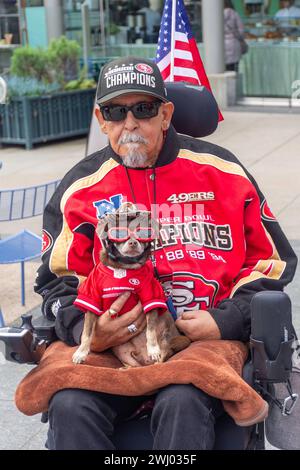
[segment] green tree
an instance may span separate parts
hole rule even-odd
[[[52,82],[50,67],[47,50],[39,48],[34,48],[29,46],[26,46],[15,49],[12,57],[10,70],[13,75],[20,77],[26,77],[35,78],[38,80],[42,80],[49,83]]]
[[[49,57],[56,74],[59,81],[66,82],[73,80],[77,78],[79,73],[79,60],[81,49],[78,43],[74,40],[69,40],[64,36],[57,39],[53,39],[50,43],[49,48]]]

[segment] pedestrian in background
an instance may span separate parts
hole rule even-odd
[[[293,29],[297,34],[297,25],[296,21],[300,19],[300,8],[294,5],[294,0],[280,0],[280,8],[275,15],[275,19],[277,23],[282,30],[287,33],[292,33]]]
[[[247,45],[244,39],[244,27],[241,19],[239,15],[235,10],[231,0],[224,0],[224,29],[225,51],[225,63],[227,71],[238,71],[238,67],[240,59],[243,53],[247,52]]]

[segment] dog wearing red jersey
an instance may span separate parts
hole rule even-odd
[[[100,260],[79,290],[75,305],[82,309],[86,308],[84,327],[80,345],[73,356],[73,363],[83,363],[89,353],[97,316],[108,311],[112,319],[118,314],[109,306],[123,292],[130,291],[130,296],[119,315],[129,311],[140,299],[146,316],[146,328],[139,334],[126,343],[112,348],[112,350],[125,367],[137,367],[165,361],[175,353],[187,347],[191,343],[188,338],[180,334],[175,325],[173,318],[167,308],[165,295],[159,281],[155,278],[152,265],[149,261],[152,245],[159,232],[157,223],[151,218],[150,212],[137,210],[136,206],[131,203],[124,203],[115,213],[106,215],[98,224],[97,232],[102,244]],[[136,328],[134,324],[128,327]]]

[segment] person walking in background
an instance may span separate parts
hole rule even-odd
[[[294,5],[294,0],[280,0],[280,8],[275,15],[275,19],[280,28],[287,33],[291,32],[295,27],[297,32],[297,28],[294,21],[300,19],[300,8]]]
[[[246,43],[244,41],[244,27],[241,19],[239,15],[235,10],[231,0],[224,0],[224,30],[225,52],[225,63],[227,71],[238,71],[238,65],[243,52],[243,48]]]
[[[293,0],[281,0],[280,3],[280,8],[275,15],[275,18],[281,20],[281,19],[300,18],[300,8],[294,5],[295,1]]]

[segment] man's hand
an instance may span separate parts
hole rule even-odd
[[[112,319],[108,310],[98,318],[96,323],[91,345],[91,350],[95,352],[100,352],[117,345],[123,344],[141,332],[146,327],[146,317],[143,311],[141,303],[140,302],[131,310],[123,315]],[[120,295],[113,303],[110,308],[119,313],[131,294],[126,292],[126,293]],[[136,325],[137,331],[134,333],[129,333],[128,326],[132,324]]]
[[[181,317],[177,319],[175,323],[179,330],[181,331],[192,341],[211,339],[221,339],[221,335],[218,327],[215,321],[209,312],[202,310],[197,310],[199,311],[184,312]]]

